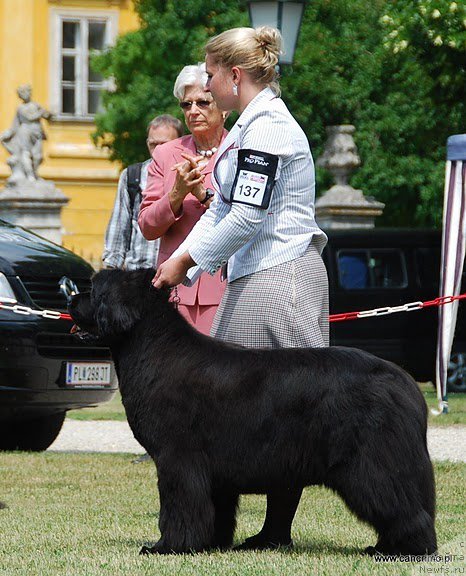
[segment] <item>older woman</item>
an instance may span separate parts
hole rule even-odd
[[[157,266],[167,260],[189,233],[195,224],[208,208],[211,201],[209,189],[216,152],[227,133],[224,127],[225,114],[219,110],[211,95],[204,91],[207,80],[205,64],[184,67],[175,81],[174,94],[179,101],[184,114],[186,124],[191,134],[159,146],[155,149],[148,173],[147,186],[143,193],[138,225],[147,240],[161,239]],[[213,277],[204,273],[192,287],[178,286],[179,310],[200,332],[208,334],[215,314],[223,294],[225,282],[221,282],[220,272]],[[192,158],[203,156],[203,163],[193,162]]]

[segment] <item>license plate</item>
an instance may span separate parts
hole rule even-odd
[[[73,362],[67,362],[66,371],[66,384],[72,386],[90,387],[97,386],[105,386],[111,384],[111,363],[95,363]]]

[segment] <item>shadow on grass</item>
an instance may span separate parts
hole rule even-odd
[[[112,547],[114,546],[121,549],[126,548],[135,549],[137,555],[140,548],[144,545],[149,545],[149,543],[140,539],[121,536],[122,537],[117,537],[109,538],[105,541]],[[154,539],[152,543],[156,540]]]
[[[338,546],[327,541],[301,541],[297,544],[289,551],[300,554],[303,553],[328,554],[344,556],[355,555],[364,555],[364,550],[365,549],[353,546]]]
[[[338,546],[327,542],[303,541],[291,548],[284,547],[273,550],[235,550],[235,546],[241,545],[242,539],[234,542],[231,548],[224,550],[218,549],[214,549],[204,552],[190,552],[182,554],[178,554],[178,556],[185,556],[228,554],[241,555],[254,553],[267,554],[271,554],[283,556],[289,556],[306,554],[317,555],[323,554],[340,556],[344,557],[357,555],[365,558],[364,549],[352,546]],[[157,540],[157,536],[149,540],[139,539],[121,536],[108,539],[108,545],[123,548],[134,548],[137,555],[142,546],[152,547]]]

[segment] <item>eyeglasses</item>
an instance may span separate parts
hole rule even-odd
[[[193,104],[194,104],[200,109],[206,109],[211,105],[212,101],[204,100],[196,100],[194,101],[181,101],[179,105],[184,110],[189,110],[191,109]]]

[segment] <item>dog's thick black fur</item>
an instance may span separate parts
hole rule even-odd
[[[356,349],[337,347],[313,349],[245,349],[204,336],[193,330],[168,301],[168,292],[151,288],[152,270],[131,271],[106,270],[94,275],[92,293],[74,296],[69,310],[78,327],[107,341],[112,349],[128,421],[134,434],[156,463],[160,496],[160,541],[143,552],[159,553],[184,552],[228,547],[232,543],[238,497],[244,493],[267,493],[270,505],[263,531],[246,542],[246,547],[264,547],[289,543],[291,523],[302,488],[309,485],[325,485],[339,494],[357,517],[375,528],[379,541],[367,551],[389,554],[432,554],[436,549],[434,476],[426,445],[427,410],[423,397],[413,379],[399,367]]]

